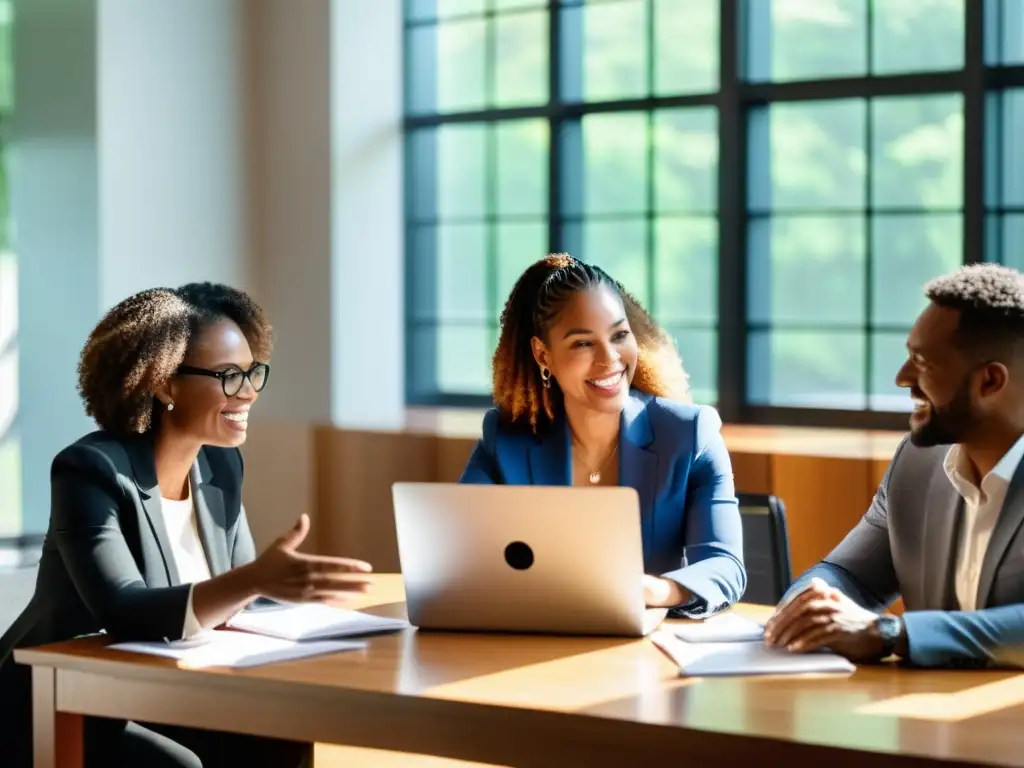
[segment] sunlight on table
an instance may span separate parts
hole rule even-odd
[[[1000,680],[970,687],[960,691],[910,694],[873,702],[857,708],[857,714],[897,716],[925,720],[952,722],[973,718],[1024,704],[1024,675],[1014,674]]]

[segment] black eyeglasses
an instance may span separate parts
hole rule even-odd
[[[232,397],[239,393],[246,379],[247,379],[255,392],[261,392],[265,387],[269,378],[269,365],[265,363],[255,363],[248,371],[243,371],[237,368],[231,368],[221,371],[217,371],[185,365],[180,366],[176,371],[180,374],[206,376],[219,379],[225,396]]]

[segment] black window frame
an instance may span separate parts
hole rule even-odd
[[[548,252],[565,251],[562,209],[562,148],[558,139],[566,124],[588,114],[661,110],[665,108],[711,106],[717,108],[719,144],[718,173],[718,270],[717,409],[725,423],[906,430],[908,414],[901,412],[751,405],[747,396],[747,228],[748,112],[777,103],[835,99],[958,94],[963,98],[963,264],[982,261],[986,252],[986,216],[993,206],[985,200],[986,173],[991,171],[986,139],[997,133],[986,131],[987,97],[1009,88],[1024,87],[1024,65],[987,64],[985,30],[997,30],[1002,6],[1000,0],[965,0],[964,67],[958,70],[777,82],[752,82],[743,77],[743,56],[747,48],[743,0],[719,0],[719,89],[711,93],[592,102],[560,101],[562,43],[581,39],[564,31],[562,8],[580,3],[555,0],[546,4],[549,14],[549,101],[537,106],[487,109],[447,114],[408,114],[404,118],[405,135],[418,129],[461,123],[481,124],[520,118],[543,118],[549,123]],[[490,404],[490,396],[441,392],[424,386],[424,379],[435,380],[434,371],[416,372],[411,330],[418,325],[413,318],[412,281],[435,279],[417,260],[407,213],[405,240],[406,403],[411,406],[483,407]],[[405,201],[409,206],[412,161],[407,140],[405,162]],[[405,31],[424,22],[410,21],[406,12]],[[871,257],[865,259],[870,279]]]

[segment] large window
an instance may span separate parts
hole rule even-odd
[[[6,164],[6,148],[13,102],[12,45],[13,0],[0,0],[0,539],[21,534],[20,455],[17,431],[18,389],[17,329],[18,325],[16,262],[11,247],[10,207]]]
[[[673,335],[683,355],[698,402],[716,403],[727,420],[775,423],[905,425],[908,397],[893,384],[910,326],[923,305],[922,283],[966,261],[993,259],[1024,268],[1016,245],[1024,230],[1024,0],[488,0],[408,0],[406,12],[408,397],[411,403],[485,403],[498,316],[512,283],[523,267],[550,251],[565,251],[604,267],[642,300]]]

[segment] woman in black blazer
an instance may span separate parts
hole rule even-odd
[[[296,551],[309,529],[306,515],[257,558],[242,502],[243,461],[238,447],[245,442],[248,414],[268,380],[272,330],[259,306],[248,295],[228,287],[206,283],[143,291],[113,308],[93,331],[80,358],[79,385],[87,411],[101,427],[58,453],[51,470],[51,514],[33,599],[0,642],[0,728],[4,766],[31,766],[30,669],[14,664],[12,649],[59,641],[104,630],[118,640],[182,639],[222,624],[259,596],[296,601],[336,600],[369,588],[371,567],[362,561],[305,555]],[[231,765],[295,768],[308,759],[309,745],[204,731],[86,718],[85,766],[200,767]]]

